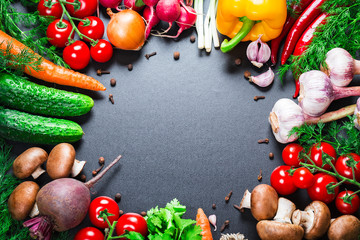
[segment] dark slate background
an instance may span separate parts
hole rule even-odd
[[[233,208],[233,204],[240,204],[243,192],[247,189],[251,190],[260,182],[256,179],[261,168],[263,173],[262,183],[269,183],[272,170],[282,164],[281,151],[285,145],[277,143],[272,134],[268,120],[268,116],[275,102],[281,98],[292,98],[294,87],[292,78],[290,74],[282,85],[277,77],[270,87],[263,89],[248,82],[243,76],[246,69],[255,75],[266,71],[269,66],[258,69],[250,64],[245,54],[248,43],[241,43],[232,52],[225,54],[213,48],[210,54],[197,48],[197,43],[191,43],[189,39],[192,34],[196,35],[195,28],[184,32],[178,41],[152,36],[139,52],[115,50],[113,59],[109,63],[103,64],[92,62],[82,72],[96,78],[108,88],[105,92],[92,92],[67,87],[55,86],[59,88],[87,94],[94,98],[95,105],[91,112],[83,116],[71,119],[81,124],[85,134],[80,142],[74,144],[77,151],[77,159],[87,161],[84,172],[89,179],[93,170],[99,167],[98,158],[103,156],[108,163],[122,153],[123,158],[92,190],[92,199],[104,195],[112,197],[118,192],[122,194],[122,199],[118,206],[125,212],[141,212],[156,206],[164,207],[166,203],[176,198],[187,207],[187,212],[183,217],[195,219],[197,208],[202,207],[207,215],[216,214],[218,229],[225,220],[230,220],[230,225],[223,233],[242,233],[250,240],[259,239],[256,232],[256,221],[248,210],[243,214]],[[300,190],[288,197],[295,202],[298,208],[304,209],[310,202],[305,190]],[[14,157],[33,145],[14,143]],[[332,109],[354,103],[357,98],[351,98],[332,105]],[[92,225],[87,217],[80,226],[70,231],[72,237],[81,228]],[[95,75],[98,68],[109,70],[111,74],[99,76]],[[42,185],[51,180],[45,174],[37,181]],[[257,139],[270,138],[269,144],[258,144]],[[229,203],[225,203],[224,199],[231,189],[233,193]],[[147,60],[143,55],[154,51],[158,54]],[[256,101],[252,100],[255,95],[264,95],[267,99]],[[175,51],[180,51],[180,59],[176,61],[172,58]],[[102,10],[101,17],[106,25],[109,19]],[[236,66],[234,60],[239,57],[243,60],[241,66]],[[115,87],[110,86],[110,78],[114,78],[118,81]],[[113,106],[108,99],[108,94],[113,94],[115,103]],[[333,217],[340,215],[331,203]],[[213,233],[214,239],[220,239],[220,231]],[[268,155],[271,151],[275,154],[274,160],[270,160]],[[133,63],[133,70],[129,72],[126,66]],[[50,152],[52,146],[40,146]],[[211,209],[214,202],[217,206],[215,210]],[[55,85],[36,81],[49,86]],[[170,34],[175,35],[176,27]]]

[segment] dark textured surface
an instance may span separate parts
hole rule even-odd
[[[82,126],[85,134],[82,140],[74,145],[77,151],[77,160],[87,160],[84,172],[89,179],[93,170],[99,167],[98,158],[103,155],[107,164],[119,154],[123,154],[123,158],[92,190],[92,198],[103,195],[114,197],[117,192],[123,194],[119,207],[126,212],[138,212],[145,211],[157,205],[161,207],[174,198],[178,198],[181,203],[187,206],[186,218],[195,218],[197,208],[202,207],[207,215],[216,214],[218,229],[227,218],[231,223],[224,233],[241,232],[250,240],[257,239],[256,221],[248,210],[242,214],[233,208],[232,204],[239,204],[245,189],[251,190],[259,183],[257,179],[260,169],[264,172],[262,183],[269,183],[270,175],[273,169],[282,164],[281,151],[284,146],[276,142],[267,119],[268,115],[276,101],[283,97],[292,98],[294,85],[290,77],[283,86],[277,78],[269,88],[261,89],[248,82],[243,76],[245,69],[255,74],[266,71],[268,67],[259,70],[251,66],[245,55],[247,43],[242,43],[227,55],[214,48],[210,54],[197,50],[197,43],[191,43],[189,37],[196,31],[188,30],[182,34],[181,40],[175,41],[152,36],[140,52],[128,52],[116,50],[110,63],[103,64],[91,63],[83,72],[101,81],[108,89],[104,92],[95,93],[68,88],[62,88],[84,93],[94,98],[95,105],[91,112],[82,117],[72,118]],[[311,202],[304,190],[299,190],[289,197],[302,209]],[[19,154],[31,145],[16,143],[13,154]],[[109,75],[97,76],[95,71],[99,68],[111,71]],[[73,236],[80,227],[90,226],[90,222],[88,218],[78,227],[71,232]],[[233,189],[233,194],[229,203],[225,203],[224,197]],[[258,144],[257,139],[270,138],[269,144]],[[267,99],[256,101],[252,100],[255,95],[264,95]],[[154,51],[158,53],[147,60],[143,55]],[[180,59],[175,61],[172,54],[176,51],[180,51]],[[241,66],[236,66],[234,60],[239,57],[243,60]],[[115,87],[110,86],[110,78],[115,78],[117,82]],[[114,94],[114,106],[108,99],[109,94]],[[43,183],[49,180],[47,176],[42,176],[39,181]],[[274,160],[270,160],[268,155],[271,151],[275,154]],[[220,233],[215,231],[213,239],[219,239]],[[129,63],[133,64],[133,70],[129,71],[127,67]],[[108,19],[102,12],[102,17],[106,23]],[[49,153],[51,146],[43,146]],[[217,206],[215,210],[211,209],[214,202]],[[356,100],[346,100],[344,105]],[[333,216],[338,215],[334,209]]]

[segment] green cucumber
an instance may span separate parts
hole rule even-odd
[[[5,108],[0,106],[0,136],[6,139],[16,141],[41,144],[56,144],[64,142],[75,142],[81,139],[84,133],[80,125],[72,121],[68,120],[43,117]]]
[[[92,98],[83,94],[75,93],[51,88],[33,83],[22,78],[13,76],[9,74],[0,74],[0,104],[12,108],[31,113],[44,115],[65,117],[70,116],[80,116],[90,111],[94,104],[94,102]]]

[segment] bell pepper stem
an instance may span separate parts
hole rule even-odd
[[[241,28],[237,34],[229,41],[226,39],[222,42],[221,47],[221,51],[225,53],[228,52],[234,48],[250,31],[257,21],[250,20],[250,19],[245,16],[243,17],[241,17],[240,20],[241,22],[242,20],[243,24]]]

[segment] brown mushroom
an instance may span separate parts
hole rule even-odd
[[[50,153],[48,159],[46,167],[48,175],[53,179],[64,178],[70,175],[73,177],[77,176],[81,171],[85,165],[86,161],[80,161],[75,159],[76,152],[74,148],[71,144],[65,143],[60,143],[53,148]]]
[[[265,240],[290,240],[288,239],[295,240],[301,240],[303,237],[304,233],[304,229],[301,227],[297,225],[286,223],[268,220],[263,220],[259,222],[258,222],[256,226],[257,231],[260,238],[260,239]]]
[[[40,188],[39,187],[35,182],[30,181],[26,181],[18,185],[11,194],[8,200],[8,208],[11,215],[14,220],[19,220],[17,221],[23,220],[29,215],[33,208],[35,203],[37,194]]]
[[[329,228],[331,219],[331,214],[329,209],[327,205],[320,201],[314,201],[306,207],[304,211],[297,210],[293,213],[292,220],[294,224],[299,225],[304,228],[305,232],[304,238],[309,240],[313,239],[317,239],[323,236]]]
[[[28,149],[21,154],[14,160],[13,167],[13,172],[15,176],[21,179],[27,178],[31,175],[34,179],[38,178],[41,174],[45,172],[41,167],[42,164],[47,160],[48,156],[47,152],[41,148],[35,147],[33,147]]]
[[[244,194],[244,195],[240,204],[240,208],[242,211],[246,208],[250,208],[252,214],[257,221],[271,219],[275,216],[278,206],[278,195],[275,189],[269,185],[265,184],[260,184],[255,187],[251,194],[247,189]]]
[[[344,215],[335,219],[331,224],[327,233],[329,240],[353,240],[357,239],[360,235],[360,220],[354,216],[352,215]]]

